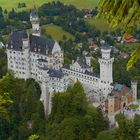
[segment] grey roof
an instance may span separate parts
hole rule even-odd
[[[30,16],[33,18],[38,18],[38,14],[36,9],[32,9],[34,10],[31,10]]]
[[[81,67],[82,68],[90,68],[90,66],[89,66],[82,60],[77,60],[77,62]]]
[[[108,45],[110,44],[104,43],[104,46],[103,44],[102,49],[106,49],[107,50],[112,48]]]
[[[23,38],[27,39],[28,37],[28,35],[26,31],[22,31],[23,37]]]
[[[60,80],[63,76],[64,78],[64,72],[63,74],[62,70],[60,70],[50,69],[48,72],[49,76],[52,77],[60,78]]]
[[[114,90],[119,92],[120,91],[121,91],[124,86],[120,84],[117,84],[117,82],[114,86]]]
[[[89,53],[84,56],[86,57],[91,57],[93,56]]]
[[[51,39],[46,39],[42,37],[38,36],[30,35],[30,51],[39,53],[45,55],[46,55],[46,51],[48,51],[49,54],[51,54],[53,47],[55,43],[55,41]]]
[[[93,72],[91,72],[87,70],[86,69],[85,74],[92,76],[96,76],[97,78],[101,77],[99,75]]]
[[[31,35],[29,36],[30,42],[30,51],[38,53],[45,55],[46,55],[46,52],[50,54],[51,54],[53,47],[55,43],[55,41],[51,39],[47,39],[39,36]],[[18,51],[22,51],[22,47],[23,43],[22,44],[22,39],[28,38],[28,34],[24,31],[16,31],[18,32],[13,32],[10,36],[10,37],[8,45],[8,49],[12,49]]]
[[[93,76],[94,74],[93,73],[86,70],[85,73],[85,74]]]
[[[63,68],[70,69],[70,65],[66,64],[65,65],[64,63]]]
[[[13,49],[14,50],[21,51],[22,49],[22,39],[28,36],[27,33],[26,33],[23,31],[19,31],[17,32],[13,32],[10,36],[10,38],[8,44],[8,49]]]
[[[4,43],[0,41],[0,47],[3,47],[4,45]]]

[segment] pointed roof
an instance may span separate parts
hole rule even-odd
[[[88,66],[85,62],[81,60],[77,60],[76,62],[78,63],[81,68],[90,68],[90,66]]]
[[[89,53],[84,56],[86,57],[91,57],[93,56]]]
[[[33,18],[39,18],[38,13],[36,9],[37,8],[35,8],[31,10],[30,16]]]
[[[102,49],[106,50],[110,50],[111,49],[109,44],[105,43],[104,43],[102,47]]]
[[[26,33],[23,31],[15,31],[11,33],[8,45],[8,49],[13,49],[14,50],[21,51],[22,50],[22,46],[23,44],[22,39],[28,36],[27,33]]]
[[[59,69],[60,70],[50,69],[49,69],[48,73],[50,77],[53,77],[60,78],[60,79],[64,77],[64,75],[63,71]]]
[[[42,55],[46,55],[46,53],[51,54],[52,52],[53,46],[54,48],[55,41],[51,39],[47,39],[42,37],[33,35],[29,35],[30,46],[28,47],[30,47],[30,51],[42,54]],[[28,34],[24,31],[15,31],[17,32],[13,32],[10,36],[10,37],[8,45],[8,49],[12,49],[18,51],[22,51],[23,41],[23,39],[28,38]]]
[[[52,52],[53,46],[54,48],[55,41],[51,39],[47,39],[39,36],[30,35],[30,50],[34,52],[38,52],[38,53],[46,55],[46,52],[47,50],[50,55]]]

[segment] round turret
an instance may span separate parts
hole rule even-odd
[[[30,15],[30,19],[32,26],[32,35],[39,36],[40,36],[40,28],[39,21],[39,17],[37,13],[37,10],[35,9],[31,11]]]
[[[104,59],[110,59],[110,55],[111,49],[109,45],[105,44],[101,49],[102,57]]]

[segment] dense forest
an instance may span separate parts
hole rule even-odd
[[[8,119],[2,118],[0,116],[0,139],[3,140],[9,139],[16,140],[23,140],[27,139],[29,135],[36,133],[41,134],[39,135],[45,134],[45,125],[46,121],[45,119],[43,106],[39,99],[40,99],[40,88],[38,84],[32,79],[27,80],[27,81],[16,79],[9,73],[0,80],[0,92],[3,96],[4,93],[8,93],[10,98],[11,99],[13,103],[12,104],[8,106],[7,110],[9,115]]]
[[[52,112],[46,121],[44,114],[43,106],[39,99],[40,94],[40,90],[39,86],[33,79],[29,79],[25,81],[23,80],[15,79],[10,73],[3,77],[0,81],[0,94],[8,93],[10,99],[13,101],[11,105],[7,106],[8,118],[0,116],[0,140],[26,140],[34,134],[38,139],[43,140],[103,140],[101,139],[110,140],[138,140],[138,131],[140,128],[140,115],[135,116],[134,120],[128,120],[121,114],[117,115],[116,117],[119,127],[111,130],[109,128],[108,119],[105,117],[100,108],[94,108],[86,99],[84,91],[82,86],[79,82],[75,83],[72,87],[69,87],[67,91],[63,93],[56,93],[52,100]]]

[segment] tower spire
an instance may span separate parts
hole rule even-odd
[[[34,4],[34,8],[35,9],[31,10],[30,17],[30,21],[32,25],[32,35],[39,36],[40,36],[40,31],[39,18],[36,7]]]

